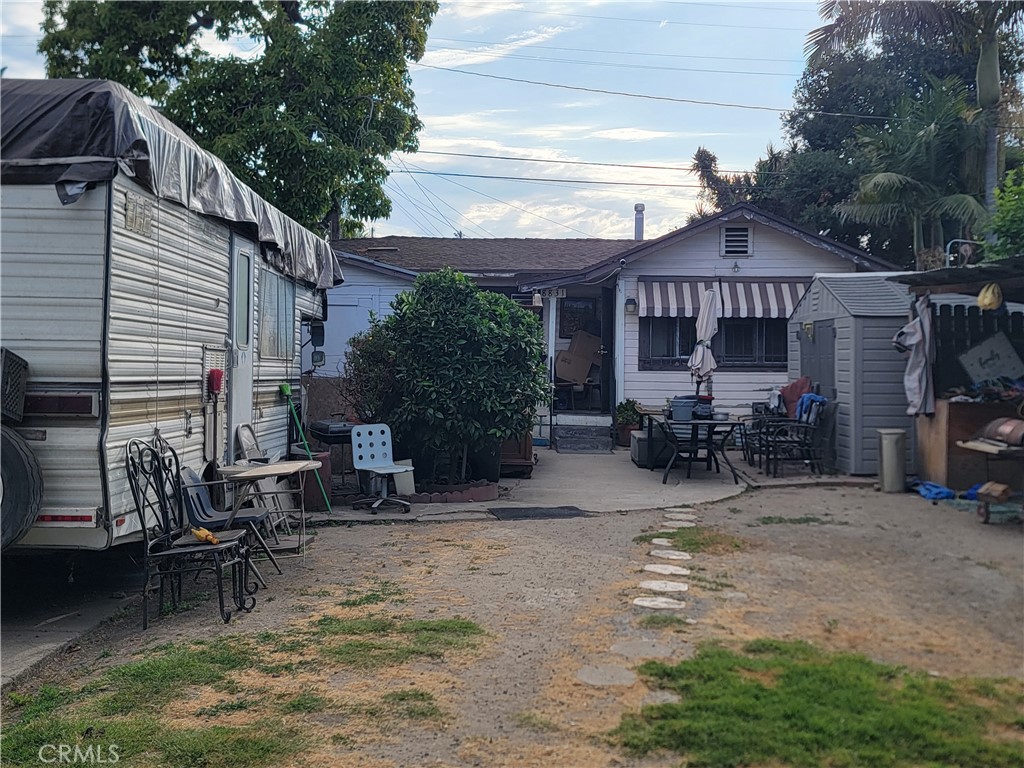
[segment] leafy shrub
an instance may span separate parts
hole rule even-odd
[[[371,328],[353,338],[345,367],[350,403],[363,420],[389,423],[397,442],[412,454],[420,479],[434,479],[436,467],[446,465],[448,481],[465,481],[468,455],[532,428],[538,404],[548,397],[542,329],[537,317],[505,296],[479,289],[469,278],[449,268],[417,278],[413,290],[398,295],[392,303],[393,314],[383,319],[371,318]]]

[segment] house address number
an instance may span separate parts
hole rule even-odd
[[[535,291],[543,298],[565,298],[566,294],[566,288],[548,288]]]

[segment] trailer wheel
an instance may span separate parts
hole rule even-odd
[[[11,428],[4,426],[0,430],[0,497],[0,549],[5,550],[24,536],[34,523],[40,510],[43,484],[39,463],[24,440]]]

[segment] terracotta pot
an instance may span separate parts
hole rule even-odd
[[[616,424],[616,445],[623,447],[630,447],[630,442],[631,432],[639,427],[637,424]]]

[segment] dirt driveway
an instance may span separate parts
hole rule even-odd
[[[1018,522],[982,525],[973,512],[907,495],[888,495],[862,489],[820,487],[761,490],[695,509],[701,524],[738,537],[743,548],[720,554],[698,553],[689,562],[683,617],[694,622],[655,629],[642,621],[651,611],[635,607],[643,565],[660,561],[633,538],[658,529],[666,513],[652,510],[562,519],[322,528],[307,558],[288,561],[285,577],[275,577],[253,612],[220,626],[210,604],[158,620],[142,635],[136,610],[106,625],[25,684],[87,679],[131,658],[144,646],[238,634],[251,638],[294,637],[325,617],[350,618],[398,616],[422,619],[463,618],[477,623],[486,633],[473,648],[376,668],[318,662],[262,676],[260,689],[266,697],[280,690],[319,691],[330,705],[314,713],[292,715],[308,735],[308,748],[289,764],[381,768],[413,766],[543,766],[576,767],[677,765],[678,758],[630,758],[602,738],[623,713],[661,699],[629,671],[646,658],[686,658],[703,641],[737,642],[758,637],[803,639],[827,649],[852,651],[945,676],[1024,676],[1024,529]],[[397,723],[365,704],[410,687],[429,693],[443,717]],[[168,723],[197,726],[197,709],[208,712],[226,697],[223,690],[196,686],[163,713]],[[228,723],[244,722],[247,712],[227,714]]]

